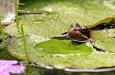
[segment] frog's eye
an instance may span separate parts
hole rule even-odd
[[[89,29],[86,27],[82,27],[81,30],[83,32],[85,32]]]
[[[82,27],[82,30],[87,30],[87,27]]]

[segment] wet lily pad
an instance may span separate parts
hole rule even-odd
[[[98,30],[95,30],[91,31],[91,34],[92,44],[96,47],[102,50],[111,52],[115,52],[114,46],[115,47],[114,45],[115,43],[114,39],[115,41],[115,18],[113,17],[111,18],[107,18],[99,22],[97,22],[97,27],[96,25],[97,29]],[[95,26],[94,25],[91,26],[93,27],[94,26],[95,29]]]
[[[49,54],[68,54],[81,53],[87,53],[85,54],[92,52],[92,50],[90,46],[89,48],[86,44],[86,43],[81,44],[73,42],[72,44],[71,40],[61,40],[54,39],[44,42],[41,43],[35,46],[35,48],[40,49],[44,52],[45,52]]]
[[[115,52],[115,29],[106,29],[108,30],[94,31],[92,33],[92,38],[94,43],[93,43],[96,47],[106,51],[113,52]]]
[[[26,11],[31,10],[28,12],[36,12],[41,14],[32,14],[28,15],[28,14],[20,16],[20,23],[24,25],[24,29],[25,33],[27,36],[26,41],[27,39],[27,53],[26,53],[25,53],[23,40],[20,38],[17,32],[16,25],[14,24],[11,25],[6,27],[5,30],[7,33],[15,35],[17,38],[13,40],[8,49],[11,54],[16,57],[20,59],[26,60],[26,58],[28,58],[28,60],[37,64],[38,65],[50,65],[58,69],[64,69],[70,67],[80,69],[104,67],[110,67],[115,65],[115,61],[113,59],[115,58],[115,54],[113,52],[112,54],[106,53],[97,52],[95,49],[91,49],[93,48],[87,46],[86,43],[77,45],[79,44],[74,45],[68,40],[51,40],[47,41],[43,39],[41,39],[45,42],[43,42],[39,40],[42,38],[48,38],[51,36],[59,34],[66,31],[72,23],[76,23],[76,22],[80,23],[81,26],[86,25],[91,25],[102,19],[106,17],[113,16],[115,11],[105,4],[109,1],[103,0],[104,1],[96,0],[93,1],[89,0],[67,0],[55,0],[57,1],[52,0],[48,1],[44,0],[40,1],[42,0],[37,1],[35,0],[32,2],[35,3],[30,7],[28,7],[29,4],[33,1],[28,1],[26,5],[28,6],[27,10],[25,5],[24,8],[21,9],[24,9],[26,13]],[[31,37],[34,38],[34,41],[30,37],[31,33],[33,35],[41,36],[42,37],[35,38],[37,37]],[[36,41],[38,42],[34,44],[33,43],[33,42]],[[33,10],[34,6],[36,10],[35,11]],[[115,6],[111,3],[107,3],[109,4]],[[43,12],[40,11],[45,11],[45,13]],[[39,41],[41,42],[40,44]]]
[[[114,65],[115,65],[115,61],[113,59],[115,58],[115,54],[113,53],[108,53],[98,52],[94,50],[92,50],[92,48],[87,46],[86,44],[82,44],[78,45],[79,44],[74,45],[69,41],[65,40],[61,41],[63,40],[50,40],[48,41],[39,43],[39,44],[30,47],[29,45],[28,50],[28,60],[31,62],[33,62],[37,64],[37,65],[41,65],[41,66],[45,65],[46,66],[50,65],[52,67],[59,69],[63,69],[73,67],[71,68],[80,69],[87,69],[91,68],[106,67],[110,67]],[[13,45],[9,47],[9,50],[13,56],[17,57],[17,58],[25,60],[26,59],[25,52],[21,43],[17,43],[15,42],[17,41],[13,41],[16,43],[10,44]]]
[[[108,17],[113,16],[115,11],[113,10],[104,3],[107,3],[113,6],[114,1],[110,1],[112,2],[110,4],[108,1],[104,0],[103,1],[97,0],[92,0],[94,1],[88,0],[87,1],[81,0],[49,0],[50,1],[42,0],[37,1],[35,0],[31,0],[25,1],[21,0],[26,3],[22,7],[21,5],[20,10],[24,10],[24,12],[34,13],[35,12],[39,14],[33,14],[27,15],[29,14],[23,15],[21,17],[21,21],[19,22],[23,23],[25,30],[26,33],[27,31],[27,34],[36,34],[36,35],[48,37],[52,35],[56,35],[61,33],[67,31],[67,30],[70,26],[72,23],[76,23],[76,22],[80,23],[81,26],[86,25],[91,25],[104,18]],[[16,35],[16,30],[17,30],[15,25],[13,23],[13,25],[6,28],[6,30],[8,33],[12,33],[12,34]],[[46,11],[45,13],[39,11]]]

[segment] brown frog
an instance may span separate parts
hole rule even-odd
[[[53,38],[66,39],[64,38],[68,39],[73,40],[71,41],[82,42],[87,42],[88,41],[90,37],[90,31],[89,30],[86,26],[80,27],[81,26],[77,23],[72,25],[71,26],[68,30],[68,32],[63,33],[60,35],[58,35],[51,38]]]
[[[69,28],[67,32],[63,33],[60,35],[54,36],[50,38],[66,39],[69,39],[76,42],[87,42],[91,37],[91,31],[104,30],[105,29],[108,33],[107,29],[110,29],[115,28],[115,18],[113,17],[111,18],[106,18],[92,25],[88,25],[86,28],[86,26],[82,26],[82,28],[77,22],[76,24],[72,24],[70,28]]]
[[[77,23],[73,25],[71,25],[71,27],[68,31],[67,33],[69,38],[73,41],[81,42],[85,42],[88,41],[89,37],[90,39],[90,31],[89,30],[86,26],[80,27],[81,26]]]

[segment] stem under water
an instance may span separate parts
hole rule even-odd
[[[25,52],[26,66],[28,67],[29,66],[28,62],[29,64],[28,53],[27,43],[24,30],[23,25],[24,24],[20,24],[19,21],[19,17],[18,13],[19,15],[18,8],[19,10],[19,6],[18,3],[19,5],[19,0],[15,0],[15,11],[16,15],[15,19],[16,17],[16,22],[17,30],[19,34],[20,36],[21,34],[21,37],[23,45],[20,46],[23,46],[23,49]],[[28,69],[26,69],[26,75],[30,75],[28,73]]]

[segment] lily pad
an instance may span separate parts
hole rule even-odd
[[[94,43],[93,44],[97,47],[103,50],[111,52],[115,52],[115,45],[114,47],[115,43],[115,29],[106,29],[108,30],[94,31],[92,33],[92,38]]]
[[[26,60],[27,59],[31,62],[33,62],[37,64],[38,65],[50,65],[58,69],[64,69],[69,67],[80,69],[87,69],[92,68],[90,69],[101,67],[111,67],[115,65],[115,61],[113,59],[115,58],[115,54],[97,52],[94,48],[93,50],[91,45],[89,48],[86,44],[86,43],[77,45],[79,44],[74,45],[68,40],[51,40],[45,41],[47,40],[41,39],[45,42],[43,42],[39,40],[42,38],[48,38],[51,36],[59,34],[66,31],[72,23],[74,23],[79,22],[81,26],[87,25],[92,25],[97,22],[97,21],[106,17],[113,16],[115,11],[105,4],[106,3],[109,1],[105,0],[102,1],[98,0],[73,0],[49,0],[51,1],[41,0],[38,1],[34,0],[33,2],[36,2],[30,7],[28,7],[28,5],[33,1],[31,1],[32,0],[28,1],[26,5],[27,5],[28,8],[26,10],[26,6],[23,9],[27,11],[28,10],[30,9],[29,13],[34,12],[41,13],[39,14],[32,14],[28,15],[28,14],[20,16],[20,23],[23,24],[25,33],[28,36],[26,37],[27,45],[27,51],[26,53],[24,49],[24,45],[23,41],[19,35],[17,31],[16,25],[14,24],[11,25],[6,27],[5,30],[7,33],[12,34],[16,36],[16,39],[12,39],[12,43],[10,45],[8,49],[11,54],[16,57],[20,59]],[[33,37],[35,41],[38,41],[37,43],[33,45],[32,39],[28,35],[32,35],[42,36],[40,38],[38,36],[37,40],[35,37]],[[35,8],[33,7],[37,7],[35,11],[31,8]],[[115,6],[111,3],[107,3],[109,4]],[[40,11],[45,11],[45,13],[43,12]],[[39,41],[41,42],[40,44]]]
[[[43,66],[43,65],[47,66],[49,65],[53,67],[53,68],[62,69],[69,68],[71,67],[77,69],[87,69],[92,68],[90,69],[101,67],[110,67],[114,65],[115,65],[115,61],[113,60],[115,57],[114,53],[110,54],[111,53],[105,53],[97,52],[90,47],[89,47],[85,44],[80,44],[72,45],[72,43],[70,41],[66,40],[48,40],[50,41],[42,42],[32,47],[31,45],[31,47],[29,46],[27,51],[28,55],[28,60],[31,62],[33,62],[37,64],[38,65]],[[15,56],[20,59],[26,60],[27,57],[26,57],[24,49],[22,45],[22,43],[16,43],[16,39],[15,41],[14,39],[12,42],[14,41],[15,43],[11,44],[12,46],[9,47],[9,50],[13,56]]]
[[[49,1],[43,0],[38,0],[40,1],[32,0],[27,0],[29,1],[22,0],[22,2],[25,2],[23,6],[20,7],[20,10],[24,10],[24,13],[39,13],[37,14],[33,14],[27,15],[29,14],[23,15],[19,18],[21,18],[20,24],[21,23],[24,25],[25,31],[28,34],[33,34],[41,36],[49,37],[50,36],[59,34],[63,32],[67,31],[67,30],[70,26],[72,23],[76,23],[76,22],[80,23],[81,26],[91,25],[104,18],[108,17],[113,16],[115,11],[109,7],[104,3],[107,3],[113,6],[114,1],[111,1],[111,3],[105,0],[102,1],[98,0],[92,0],[94,1],[88,0],[87,1],[81,0],[48,0]],[[6,27],[6,31],[15,35],[16,35],[16,29],[17,31],[15,24],[11,25],[13,26]],[[45,13],[43,12],[39,12],[41,11],[45,11]]]
[[[97,26],[97,30],[93,30],[91,33],[92,44],[96,47],[102,50],[112,52],[112,53],[115,52],[114,45],[115,43],[114,39],[115,41],[115,18],[113,17],[111,18],[107,18],[101,21],[96,23],[95,25],[97,25],[96,28]],[[94,26],[95,29],[95,26],[94,25],[91,26],[93,27]],[[104,26],[101,26],[102,25]]]
[[[41,43],[35,46],[34,48],[37,48],[39,50],[40,49],[44,52],[45,52],[49,54],[68,54],[81,53],[87,53],[85,54],[92,52],[92,51],[91,47],[86,46],[86,44],[85,43],[81,44],[73,42],[72,44],[71,40],[61,40],[54,39],[44,42]]]

